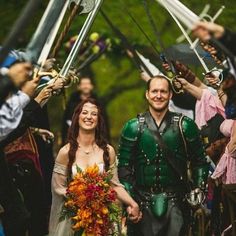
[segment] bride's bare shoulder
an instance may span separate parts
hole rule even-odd
[[[69,149],[69,144],[67,144],[61,148],[58,153],[56,160],[56,162],[62,165],[67,165],[68,163],[68,159],[69,161],[68,157]]]
[[[106,146],[108,147],[109,156],[110,160],[110,164],[113,164],[116,160],[116,156],[115,149],[110,145]]]

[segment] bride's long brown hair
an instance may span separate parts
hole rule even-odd
[[[86,103],[90,103],[95,105],[97,107],[98,111],[98,121],[97,126],[95,132],[95,142],[98,146],[100,148],[103,150],[103,158],[105,166],[105,168],[106,172],[109,168],[109,163],[110,161],[108,147],[108,143],[105,137],[106,129],[105,125],[104,120],[101,114],[101,110],[100,106],[96,100],[91,98],[90,98],[81,102],[75,109],[72,119],[72,123],[69,130],[68,135],[68,142],[70,147],[69,150],[68,157],[69,155],[68,168],[68,176],[71,177],[72,171],[72,166],[75,160],[75,155],[77,150],[79,146],[79,144],[77,140],[79,133],[79,116],[82,111],[83,107]]]

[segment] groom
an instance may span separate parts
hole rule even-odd
[[[130,223],[128,226],[128,235],[139,236],[174,235],[184,235],[186,228],[189,212],[189,207],[184,201],[186,193],[191,192],[187,173],[191,171],[192,187],[192,192],[196,199],[200,198],[205,187],[206,181],[208,174],[208,164],[205,157],[203,146],[200,140],[199,131],[194,121],[177,113],[173,113],[168,110],[168,105],[172,95],[171,86],[168,80],[163,76],[158,76],[149,80],[147,84],[146,96],[149,106],[148,111],[129,121],[125,125],[122,131],[118,154],[119,164],[118,168],[119,178],[126,188],[138,203],[142,210],[143,216],[140,222],[136,224]]]

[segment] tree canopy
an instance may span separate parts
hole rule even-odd
[[[139,72],[130,59],[129,59],[120,45],[119,50],[112,50],[107,52],[92,64],[91,66],[96,84],[96,93],[105,99],[106,106],[110,122],[112,140],[116,145],[122,127],[125,121],[136,116],[136,114],[145,110],[145,101],[144,97],[145,83],[140,80]],[[146,56],[150,58],[156,65],[160,64],[150,44],[128,15],[127,10],[131,13],[145,31],[155,45],[158,50],[162,50],[148,19],[144,6],[144,0],[114,0],[112,1],[104,0],[102,8],[112,21],[125,35],[128,39],[130,43],[140,50]],[[147,0],[148,5],[160,35],[162,41],[166,48],[176,43],[175,40],[181,33],[177,26],[165,10],[154,0]],[[11,27],[19,15],[21,10],[25,4],[26,0],[0,0],[0,13],[1,21],[0,42],[2,42],[11,29]],[[209,14],[214,15],[223,4],[226,8],[217,20],[217,22],[235,31],[236,29],[235,23],[236,3],[234,0],[224,0],[220,1],[208,1],[211,6]],[[49,104],[49,113],[52,129],[57,134],[59,133],[63,111],[63,96],[52,98]],[[35,15],[22,38],[18,39],[18,48],[24,48],[32,35],[42,14],[46,7],[48,1],[43,1],[42,5],[39,10]],[[106,35],[106,37],[112,39],[117,38],[99,13],[90,31]],[[76,17],[66,37],[65,42],[78,33],[86,16],[82,15]],[[200,0],[184,0],[183,3],[185,4],[197,14],[199,14],[207,2]],[[64,45],[60,51],[58,60],[61,67],[67,53]],[[67,97],[74,90],[76,85],[65,92]]]

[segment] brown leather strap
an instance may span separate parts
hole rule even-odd
[[[177,162],[173,152],[170,150],[163,140],[159,132],[158,128],[154,119],[151,115],[150,112],[147,112],[145,116],[146,118],[146,122],[148,126],[149,131],[153,134],[153,136],[160,147],[166,154],[167,155],[165,155],[168,162],[179,177],[184,183],[186,187],[190,190],[191,190],[191,186],[190,183],[186,177],[186,175],[180,171],[178,159]]]

